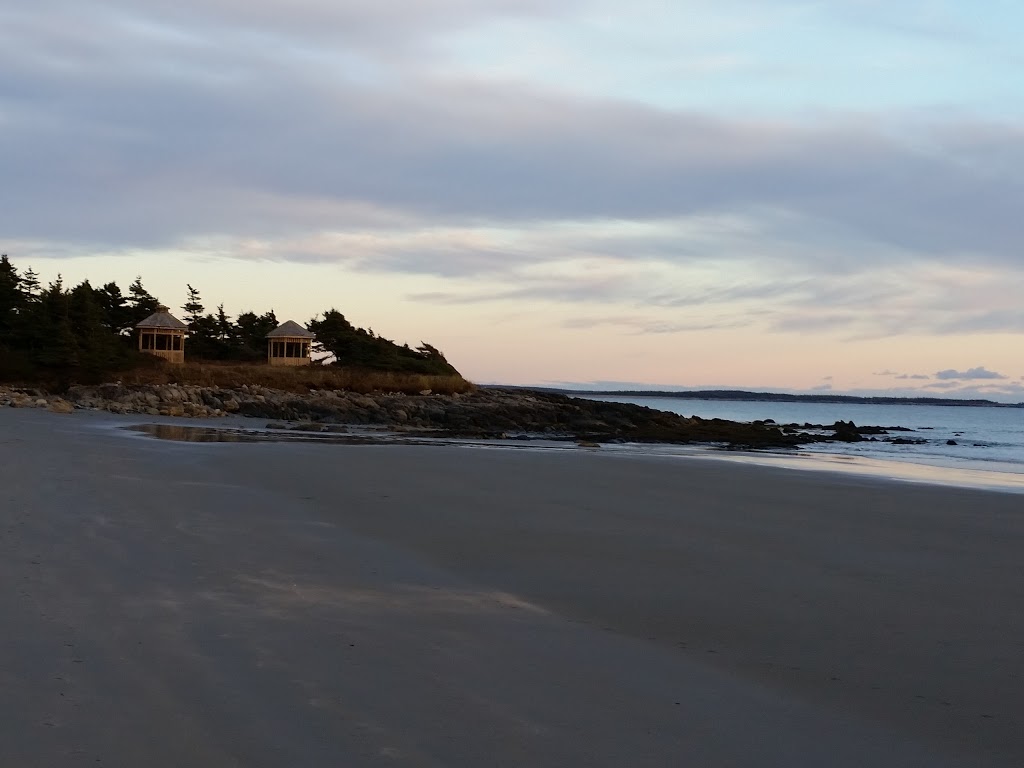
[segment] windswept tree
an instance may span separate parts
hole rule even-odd
[[[419,354],[423,359],[427,360],[438,361],[447,364],[447,360],[441,351],[435,347],[425,342],[421,341],[421,345],[414,351]]]
[[[135,313],[127,297],[123,295],[118,285],[112,281],[93,292],[103,311],[103,323],[113,334],[130,336],[138,320],[135,320]]]
[[[160,303],[143,285],[137,276],[125,295],[114,281],[95,289],[89,280],[67,290],[60,275],[44,289],[40,288],[38,276],[30,269],[21,275],[5,254],[0,257],[0,380],[19,381],[93,382],[136,365],[156,365],[152,357],[139,353],[132,342],[135,325],[159,309]],[[317,335],[314,351],[333,355],[335,365],[372,370],[445,375],[458,374],[437,348],[424,342],[418,347],[400,346],[372,330],[355,327],[339,310],[331,309],[309,322],[309,329]],[[242,312],[234,322],[220,303],[214,313],[206,313],[199,291],[189,284],[183,318],[190,323],[189,358],[247,362],[264,361],[267,351],[267,334],[279,326],[274,310],[264,313]]]
[[[324,312],[322,319],[313,318],[307,324],[307,328],[317,336],[313,346],[313,351],[322,354],[330,354],[334,356],[336,362],[341,365],[343,361],[351,361],[357,344],[357,337],[356,330],[342,313],[333,308]]]
[[[199,291],[187,283],[187,298],[185,303],[182,307],[184,314],[184,321],[190,325],[201,318],[205,310]]]
[[[141,280],[141,276],[137,276],[135,280],[129,287],[129,292],[127,303],[130,310],[128,326],[133,329],[135,325],[157,311],[160,304],[159,300],[145,289]]]
[[[445,359],[439,350],[423,342],[415,351],[406,345],[400,346],[389,340],[370,331],[353,326],[337,309],[331,309],[323,313],[323,319],[313,318],[307,326],[316,336],[314,351],[334,355],[333,365],[357,368],[437,375],[457,375],[457,371]]]

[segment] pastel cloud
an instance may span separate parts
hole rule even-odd
[[[545,91],[539,84],[476,81],[463,74],[432,78],[393,50],[405,36],[429,41],[432,32],[494,16],[542,13],[540,3],[491,2],[464,17],[472,3],[435,0],[407,16],[352,3],[304,2],[298,10],[280,3],[257,3],[238,25],[238,3],[222,0],[205,9],[162,2],[101,4],[100,20],[73,27],[10,11],[0,33],[5,122],[0,168],[22,182],[4,196],[17,239],[72,239],[109,245],[178,245],[186,237],[237,232],[270,238],[296,230],[344,228],[352,222],[331,210],[358,202],[401,216],[428,217],[450,227],[481,219],[519,224],[539,220],[661,219],[740,211],[763,229],[800,229],[805,241],[844,238],[931,257],[1015,260],[1024,227],[1013,203],[1022,194],[1024,128],[1012,122],[827,117],[816,121],[725,117]],[[318,52],[318,28],[341,35],[341,46],[369,45],[391,75],[370,76],[342,55],[304,56],[285,43],[294,38]],[[139,60],[143,40],[147,54],[142,67],[125,65]],[[841,268],[824,254],[821,269]],[[267,38],[259,47],[248,34]]]
[[[935,373],[935,378],[941,380],[970,380],[993,379],[1005,379],[1009,377],[997,372],[987,370],[985,367],[981,366],[961,371],[950,369],[939,371]]]
[[[351,280],[395,279],[395,301],[464,319],[515,308],[544,312],[548,329],[626,337],[725,333],[832,340],[835,346],[872,339],[1024,333],[1024,269],[1018,245],[1024,241],[1024,123],[1019,113],[963,101],[998,76],[950,81],[939,111],[926,99],[884,104],[937,87],[943,52],[982,37],[995,61],[1005,54],[1006,33],[946,4],[911,1],[895,7],[850,0],[813,4],[795,0],[662,3],[640,0],[626,11],[609,0],[423,0],[412,4],[342,0],[172,2],[168,0],[44,0],[0,9],[0,174],[16,181],[0,188],[6,250],[19,262],[101,256],[142,261],[190,258],[248,266],[282,262],[307,270],[334,267]],[[834,78],[861,57],[865,42],[875,42],[872,66],[892,74],[867,88]],[[1003,378],[980,368],[936,373],[938,383]],[[864,361],[866,372],[888,362],[927,371],[941,363],[892,356]],[[804,94],[813,109],[782,101],[738,107],[780,92]],[[792,51],[814,51],[826,41],[836,51],[807,66]]]

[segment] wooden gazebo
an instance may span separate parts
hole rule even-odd
[[[172,363],[183,363],[185,336],[188,329],[187,325],[170,314],[166,306],[160,305],[154,313],[140,322],[135,326],[139,333],[139,350],[165,359]]]
[[[298,366],[309,365],[311,361],[310,352],[312,342],[316,335],[296,322],[288,320],[266,335],[268,342],[268,364],[273,365]]]

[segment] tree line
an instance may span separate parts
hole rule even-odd
[[[88,279],[71,288],[65,287],[60,276],[44,288],[31,267],[20,273],[5,254],[0,257],[0,378],[7,380],[29,380],[42,377],[86,382],[100,380],[106,375],[144,365],[160,365],[158,358],[137,352],[136,324],[158,310],[160,303],[136,277],[125,294],[114,281],[95,288]],[[423,342],[418,348],[399,345],[368,330],[356,327],[334,308],[310,320],[307,326],[317,337],[313,350],[332,364],[354,368],[441,375],[458,374],[437,348]],[[187,284],[187,299],[182,308],[182,320],[189,324],[186,359],[249,363],[266,360],[266,335],[280,324],[273,310],[259,314],[248,310],[231,319],[221,303],[214,312],[207,312],[199,291]]]

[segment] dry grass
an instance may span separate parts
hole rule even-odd
[[[127,371],[119,377],[126,384],[185,384],[209,387],[237,388],[244,384],[259,386],[303,394],[311,389],[344,390],[362,393],[385,392],[399,392],[414,394],[427,389],[440,394],[464,393],[474,390],[474,385],[459,376],[442,376],[359,370],[314,365],[294,368],[255,364],[188,362],[181,365],[166,364]]]

